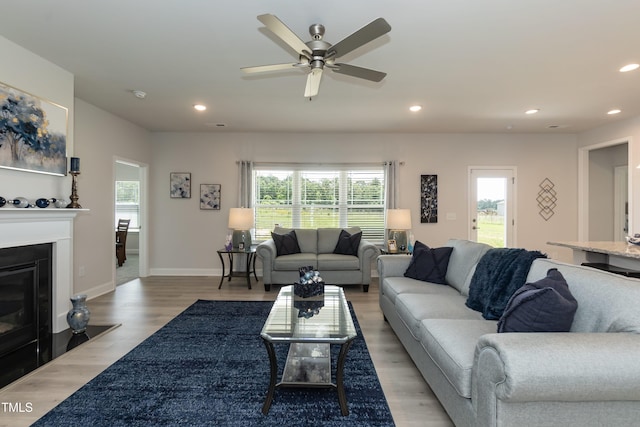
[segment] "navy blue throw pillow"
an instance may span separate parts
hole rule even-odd
[[[276,248],[277,252],[277,256],[295,254],[301,252],[297,239],[296,235],[295,230],[291,230],[291,231],[285,234],[281,235],[271,232],[271,235],[274,241]]]
[[[408,267],[403,276],[419,280],[439,284],[446,284],[445,279],[449,261],[453,248],[451,247],[430,248],[419,241],[416,241],[414,247],[412,258]]]
[[[578,306],[577,302],[570,292],[567,282],[559,271],[554,268],[548,270],[546,277],[534,283],[528,283],[523,286],[511,297],[503,314],[498,323],[498,332],[569,332]]]
[[[340,233],[337,244],[333,252],[335,254],[352,255],[357,256],[358,250],[362,236],[362,232],[351,234],[344,230],[343,229]]]

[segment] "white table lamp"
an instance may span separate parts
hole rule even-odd
[[[250,231],[254,224],[254,212],[252,208],[230,208],[228,227],[233,230],[233,234],[232,241],[234,249],[239,249],[241,242],[244,249],[248,249],[251,245],[251,235]]]
[[[412,228],[411,219],[411,213],[410,209],[388,209],[386,213],[386,227],[389,231],[388,235],[388,239],[392,239],[396,241],[397,250],[405,252],[408,244],[407,231]]]

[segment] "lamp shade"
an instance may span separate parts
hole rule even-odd
[[[231,208],[229,214],[228,228],[236,230],[249,230],[253,228],[254,218],[254,212],[252,208]]]
[[[410,209],[388,209],[386,216],[386,228],[394,230],[408,230],[412,228],[411,219],[411,213]]]

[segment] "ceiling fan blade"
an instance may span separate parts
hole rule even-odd
[[[333,54],[335,58],[342,56],[375,39],[387,33],[391,30],[391,27],[384,18],[378,18],[332,46],[328,51],[327,55]]]
[[[315,68],[308,74],[304,97],[310,98],[318,94],[323,70],[322,68]]]
[[[241,68],[242,71],[249,74],[255,73],[284,70],[293,69],[299,64],[296,63],[288,63],[284,64],[278,64],[258,66],[246,67]]]
[[[298,53],[306,56],[305,51],[309,51],[308,46],[291,30],[281,21],[274,15],[268,14],[258,15],[257,19],[267,27],[272,32]]]
[[[340,64],[336,63],[331,68],[334,72],[368,80],[376,82],[380,82],[386,75],[386,73],[374,70],[341,63]]]

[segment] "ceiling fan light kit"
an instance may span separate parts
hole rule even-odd
[[[297,63],[291,63],[246,67],[240,69],[246,73],[255,73],[286,70],[293,68],[309,68],[304,96],[310,98],[318,94],[323,71],[325,67],[330,69],[334,72],[379,83],[387,74],[374,70],[341,63],[335,63],[336,59],[382,36],[390,31],[391,27],[382,17],[371,22],[334,45],[322,40],[326,29],[322,24],[313,24],[308,28],[312,39],[305,43],[299,37],[274,15],[264,14],[257,17],[268,29],[298,53],[299,59]]]

